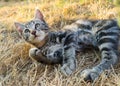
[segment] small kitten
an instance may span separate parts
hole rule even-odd
[[[37,9],[35,13],[35,18],[32,20],[24,24],[23,24],[16,22],[15,21],[15,25],[18,31],[25,41],[26,41],[31,44],[35,46],[37,48],[34,48],[30,49],[29,54],[31,58],[39,62],[46,64],[51,64],[62,63],[62,58],[63,52],[61,51],[62,49],[62,44],[60,44],[62,41],[62,37],[63,39],[66,33],[61,33],[61,31],[59,32],[51,32],[47,24],[44,19],[43,15],[40,11],[40,10]]]
[[[35,14],[35,18],[29,22],[28,21],[25,25],[16,22],[15,25],[17,29],[23,38],[29,43],[35,46],[37,48],[34,48],[30,49],[29,54],[31,58],[39,62],[47,64],[60,64],[62,65],[61,70],[65,75],[70,75],[76,69],[77,65],[76,54],[78,51],[85,50],[88,48],[96,48],[100,51],[102,59],[100,63],[94,67],[90,68],[92,69],[87,69],[81,72],[81,76],[83,77],[85,81],[92,81],[96,80],[103,71],[110,69],[113,64],[113,66],[118,63],[119,58],[118,55],[119,51],[118,50],[119,36],[120,30],[116,20],[112,19],[100,20],[94,20],[96,21],[90,20],[79,20],[72,24],[64,27],[65,31],[60,31],[54,32],[50,31],[50,30],[44,19],[44,18],[41,12],[37,9]]]
[[[24,25],[16,22],[15,23],[16,28],[17,28],[21,35],[25,40],[26,41],[36,46],[36,47],[40,47],[44,45],[47,40],[48,36],[49,28],[45,21],[44,20],[43,16],[39,10],[36,10],[35,18],[32,20],[28,22]]]

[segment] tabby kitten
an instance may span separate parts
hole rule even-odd
[[[111,19],[107,20],[99,20],[95,21],[87,20],[79,20],[72,24],[64,27],[65,31],[61,31],[55,32],[50,31],[48,26],[44,20],[42,13],[37,9],[36,12],[35,17],[36,18],[29,22],[28,22],[24,25],[19,23],[15,23],[15,25],[18,30],[23,38],[28,42],[34,45],[37,48],[34,48],[30,49],[29,54],[31,58],[39,62],[47,64],[54,64],[58,63],[62,65],[61,70],[65,75],[69,75],[75,70],[77,65],[76,56],[76,52],[87,49],[88,48],[98,48],[101,54],[102,60],[99,64],[91,69],[87,69],[81,72],[81,76],[87,81],[93,81],[99,77],[99,76],[104,70],[109,69],[112,67],[110,66],[117,64],[118,58],[118,47],[119,33],[120,31],[118,25],[116,21]]]
[[[24,24],[23,24],[16,22],[15,21],[15,25],[20,34],[23,38],[26,41],[31,44],[35,46],[37,48],[32,48],[29,50],[29,54],[32,59],[45,64],[49,64],[62,63],[62,49],[61,46],[63,45],[59,43],[61,42],[63,37],[64,37],[65,33],[57,32],[58,33],[54,32],[50,32],[49,29],[48,25],[47,24],[44,20],[43,14],[37,9],[35,14],[35,18],[32,20]],[[60,36],[59,38],[61,39],[58,39],[57,37]]]

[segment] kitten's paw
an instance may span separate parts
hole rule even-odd
[[[86,82],[92,82],[97,79],[98,79],[99,75],[99,74],[96,70],[92,69],[86,69],[82,71],[80,75]]]
[[[61,72],[65,75],[67,76],[68,75],[72,74],[73,72],[76,68],[77,67],[73,64],[64,64],[61,68]]]
[[[31,57],[35,57],[37,52],[40,50],[37,48],[31,48],[29,51],[29,56]]]

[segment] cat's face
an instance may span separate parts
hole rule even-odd
[[[45,39],[45,38],[48,34],[49,30],[48,26],[44,20],[43,17],[42,13],[37,9],[35,15],[35,19],[32,20],[24,24],[18,23],[16,21],[15,25],[17,29],[21,35],[27,42],[34,43],[38,43]]]

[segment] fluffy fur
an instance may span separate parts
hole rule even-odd
[[[50,31],[48,26],[45,21],[41,12],[37,9],[35,15],[35,19],[25,24],[15,23],[15,25],[22,37],[28,42],[36,47],[37,48],[34,48],[30,49],[29,54],[31,58],[39,62],[47,64],[58,64],[58,63],[62,65],[61,70],[65,75],[70,75],[76,68],[77,67],[76,52],[80,51],[85,50],[88,48],[96,48],[100,51],[102,59],[100,63],[94,67],[90,69],[87,69],[81,72],[81,76],[87,81],[93,81],[98,78],[101,73],[105,70],[107,70],[111,68],[111,66],[117,64],[118,60],[119,60],[118,55],[118,47],[119,33],[120,31],[116,20],[113,19],[92,21],[93,20],[78,20],[70,25],[68,25],[63,28],[66,31],[60,31],[54,32]]]

